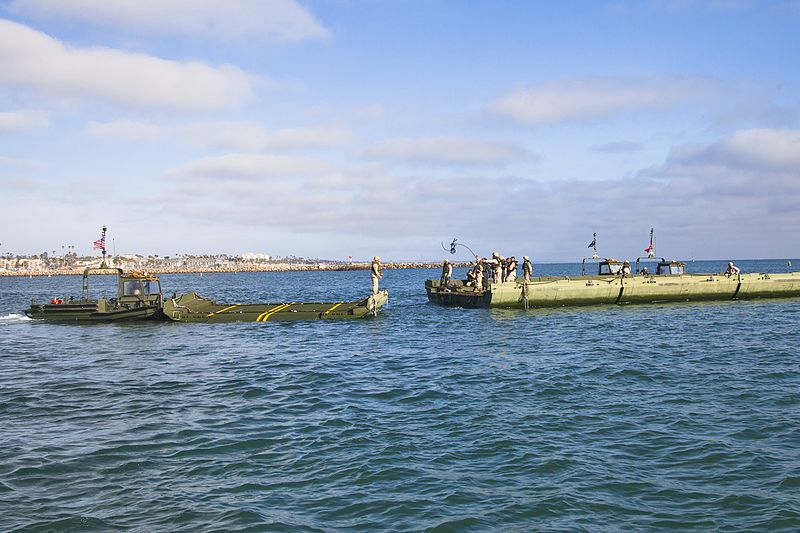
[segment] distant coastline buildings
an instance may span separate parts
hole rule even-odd
[[[128,270],[156,270],[164,272],[202,269],[209,270],[246,269],[251,265],[281,264],[299,265],[336,263],[330,260],[310,259],[292,256],[284,258],[274,258],[268,254],[262,253],[247,252],[240,255],[213,254],[199,255],[183,254],[176,256],[168,256],[133,254],[109,255],[106,260],[108,266]],[[102,260],[99,256],[79,256],[73,252],[62,255],[54,255],[44,252],[41,254],[28,256],[7,254],[0,257],[0,273],[71,272],[79,272],[88,267],[99,267]]]
[[[321,259],[311,259],[293,256],[275,257],[262,253],[247,252],[240,255],[201,255],[181,254],[177,256],[169,256],[130,254],[106,256],[107,266],[128,271],[143,271],[155,274],[202,272],[252,272],[330,270],[357,270],[368,269],[370,265],[369,261],[354,261],[351,256],[345,261]],[[95,268],[100,266],[102,258],[98,256],[79,256],[74,253],[56,255],[45,253],[29,256],[13,256],[9,254],[0,257],[0,276],[80,275],[86,267]],[[438,261],[405,262],[385,263],[384,268],[440,268]],[[456,262],[453,266],[467,266]]]

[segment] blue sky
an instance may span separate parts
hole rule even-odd
[[[526,254],[543,261],[579,260],[596,231],[601,255],[635,258],[646,245],[650,227],[655,227],[659,254],[687,258],[797,257],[800,195],[800,1],[693,0],[534,2],[326,0],[303,2],[287,0],[16,0],[0,3],[0,191],[3,201],[0,253],[36,253],[74,244],[87,253],[101,225],[108,225],[118,253],[264,253],[313,257],[413,259],[441,257],[440,243],[456,237],[481,253]]]

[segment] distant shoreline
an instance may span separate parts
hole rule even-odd
[[[247,263],[234,266],[205,267],[153,267],[123,268],[125,272],[138,271],[153,274],[246,273],[251,272],[294,272],[368,270],[372,264],[368,262],[340,263],[333,262],[314,263]],[[0,277],[18,277],[69,276],[82,275],[86,266],[74,268],[66,268],[35,270],[0,270]],[[443,263],[426,261],[401,261],[395,262],[382,263],[382,269],[413,269],[417,268],[432,269],[440,269]],[[800,267],[800,259],[738,259],[735,261],[783,261],[796,262]],[[462,268],[471,266],[470,262],[451,262],[453,268]],[[545,261],[538,264],[573,264],[571,263]],[[715,261],[720,262],[725,260],[688,260],[694,262]],[[97,275],[113,274],[112,269],[104,273],[97,271]]]
[[[371,263],[366,262],[357,263],[324,263],[302,264],[283,263],[269,264],[246,264],[235,267],[228,266],[222,267],[173,267],[165,268],[161,267],[130,269],[124,269],[128,271],[142,271],[152,274],[189,274],[212,273],[284,272],[332,271],[369,270]],[[16,271],[0,270],[0,277],[65,276],[82,275],[85,267],[78,268],[45,270],[20,270]],[[381,265],[383,269],[404,269],[425,268],[430,269],[441,268],[441,263],[427,262],[390,262]],[[457,262],[452,265],[457,268],[469,266],[468,262]],[[114,274],[108,270],[107,274]],[[98,271],[98,275],[105,274]]]

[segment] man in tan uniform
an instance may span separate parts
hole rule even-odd
[[[480,260],[475,268],[475,291],[483,291],[484,283],[485,279],[484,272],[484,266],[483,268],[484,261]]]
[[[442,267],[442,273],[440,283],[443,288],[448,288],[449,284],[452,277],[452,266],[448,259],[444,259]]]
[[[466,274],[466,281],[465,286],[474,286],[477,268],[477,263],[471,263],[469,268]]]
[[[493,264],[494,279],[493,280],[494,283],[502,283],[503,279],[503,270],[504,270],[502,257],[492,260]]]
[[[380,259],[378,256],[375,256],[371,265],[371,274],[372,290],[373,294],[377,294],[379,291],[379,281],[382,277]]]
[[[529,256],[523,256],[523,273],[524,281],[528,282],[532,276],[532,264],[530,261]]]
[[[505,281],[510,282],[515,282],[517,275],[517,262],[515,257],[511,256],[507,261],[506,274]]]

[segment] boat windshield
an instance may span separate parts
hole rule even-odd
[[[600,263],[599,268],[599,275],[614,275],[619,273],[622,267],[622,263]]]
[[[133,280],[131,281],[125,281],[123,288],[123,294],[127,296],[134,295],[142,294],[142,289],[140,280]]]
[[[154,294],[160,294],[160,282],[155,280],[146,280],[141,282],[142,286],[143,293],[147,295]]]
[[[676,275],[681,275],[685,274],[685,269],[684,265],[678,264],[672,264],[660,263],[657,268],[657,274]]]
[[[138,295],[143,295],[160,294],[160,282],[157,280],[130,280],[123,283],[123,294],[127,296]]]

